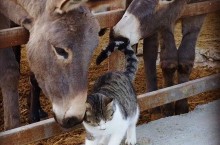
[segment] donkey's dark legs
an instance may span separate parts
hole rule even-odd
[[[182,30],[183,36],[182,41],[178,50],[178,83],[183,83],[189,81],[189,77],[193,67],[195,56],[195,48],[199,32],[200,32],[205,16],[203,15],[201,16],[192,17],[184,18],[182,21]],[[180,114],[187,113],[189,110],[187,99],[182,99],[184,100],[177,101],[175,104],[175,112],[176,114]]]
[[[29,110],[29,122],[31,123],[35,122],[40,121],[41,118],[46,118],[48,116],[46,112],[41,108],[40,101],[40,93],[41,89],[39,88],[38,84],[35,79],[34,75],[31,73],[30,77],[31,91],[28,102]],[[13,52],[14,50],[15,57],[20,67],[21,48],[20,46],[16,46],[14,47],[13,48]]]
[[[18,127],[20,124],[20,120],[19,101],[18,88],[19,76],[20,76],[18,63],[16,61],[15,56],[12,49],[10,48],[6,48],[4,49],[0,49],[0,86],[3,98],[4,118],[4,129],[6,130]],[[10,28],[10,22],[6,17],[1,14],[0,15],[0,29]]]
[[[20,65],[21,53],[21,46],[15,46],[11,48],[13,48],[13,51],[15,55],[16,61],[18,62],[19,66],[20,69]]]
[[[146,91],[149,92],[154,91],[158,89],[157,84],[156,64],[156,63],[158,52],[158,46],[159,44],[158,39],[158,35],[156,32],[155,34],[151,36],[144,39],[143,48],[143,52],[144,66],[145,70],[146,86]],[[160,107],[157,107],[149,110],[151,114],[151,119],[153,119],[154,120],[159,118],[161,113],[161,111]]]
[[[30,77],[31,83],[31,92],[29,97],[28,104],[30,110],[29,111],[30,115],[29,113],[29,122],[31,123],[35,122],[40,121],[41,118],[44,118],[48,116],[46,112],[43,112],[45,111],[41,108],[40,101],[40,90],[41,90],[38,85],[34,77],[33,75],[32,77],[33,73]],[[21,46],[14,46],[13,48],[12,46],[15,56],[17,62],[18,62],[20,68],[21,49]]]
[[[165,87],[168,87],[174,85],[174,75],[176,71],[178,66],[177,51],[173,31],[173,27],[169,27],[171,28],[164,28],[161,32],[162,43],[161,44],[161,52],[160,56],[161,62],[161,66],[163,74],[164,79]],[[162,111],[165,116],[172,116],[174,113],[174,103],[170,103],[163,106],[162,107]]]
[[[20,68],[20,64],[21,54],[21,46],[19,45],[17,46],[13,46],[12,49],[13,47],[13,51],[15,55],[15,57],[19,65],[19,69]],[[16,27],[20,26],[16,24],[12,21],[10,21],[10,26],[11,28]]]
[[[30,114],[29,112],[29,122],[31,123],[35,122],[40,121],[40,118],[44,118],[48,116],[46,112],[43,112],[45,111],[41,108],[40,101],[40,91],[41,91],[40,87],[39,87],[37,82],[33,73],[31,71],[30,75],[30,79],[31,89],[29,100],[28,101]]]
[[[35,78],[33,73],[31,72],[29,77],[30,79],[30,87],[31,87],[29,100],[30,104],[29,109],[30,113],[29,114],[29,122],[31,123],[35,122],[40,121],[40,118],[38,110],[40,104],[39,104],[40,88],[39,89],[38,84]]]
[[[157,33],[149,37],[144,39],[143,48],[143,54],[144,64],[145,72],[146,84],[146,88],[147,92],[154,91],[158,89],[157,86],[157,80],[156,67],[156,63],[158,51],[158,35]]]
[[[5,130],[6,130],[18,127],[20,124],[20,119],[19,104],[18,99],[19,97],[18,92],[18,88],[19,76],[20,76],[18,63],[16,62],[14,54],[11,48],[7,48],[5,49],[1,49],[0,52],[0,70],[1,68],[0,75],[0,85],[3,97],[4,117],[4,126]]]
[[[180,45],[178,51],[178,83],[181,83],[186,82],[189,80],[189,76],[193,67],[195,56],[195,48],[198,36],[201,29],[202,25],[204,21],[205,15],[201,15],[201,16],[190,17],[182,19],[182,29],[183,37]]]

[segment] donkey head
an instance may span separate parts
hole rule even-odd
[[[34,73],[39,84],[46,96],[48,96],[52,104],[54,115],[57,122],[63,127],[68,128],[73,126],[81,122],[85,113],[85,105],[87,94],[87,74],[90,61],[94,50],[98,44],[98,40],[99,24],[88,8],[82,5],[79,5],[79,0],[48,0],[44,11],[35,21],[30,31],[30,38],[28,44],[28,49],[27,53],[29,62],[31,69]]]
[[[115,25],[111,34],[111,39],[114,40],[119,40],[122,38],[127,38],[130,42],[131,45],[137,44],[140,39],[145,38],[151,35],[157,31],[158,29],[162,29],[165,27],[169,26],[174,23],[179,16],[183,9],[183,7],[186,3],[186,0],[133,0],[127,9],[121,20]]]

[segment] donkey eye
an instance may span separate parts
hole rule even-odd
[[[54,47],[57,54],[63,56],[66,60],[68,57],[68,52],[67,52],[63,49],[64,48]]]

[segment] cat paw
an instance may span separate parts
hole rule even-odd
[[[125,144],[126,145],[137,145],[136,140],[137,139],[135,139],[129,138],[131,139],[126,139]]]
[[[133,143],[135,144],[130,143],[125,143],[125,145],[140,145],[136,143]]]

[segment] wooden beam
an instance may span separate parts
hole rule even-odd
[[[138,100],[141,110],[142,111],[153,108],[169,103],[196,95],[207,91],[218,89],[220,88],[220,74],[215,74],[217,75],[214,75],[202,78],[173,86],[155,91],[144,94],[138,96]]]
[[[78,125],[71,129],[64,129],[59,126],[55,121],[53,118],[51,118],[49,119],[35,123],[17,128],[3,132],[0,133],[0,145],[22,145],[30,143],[44,139],[61,134],[72,130],[82,128],[82,124]]]
[[[220,0],[210,0],[208,1],[200,2],[196,3],[192,3],[187,5],[181,17],[182,18],[186,17],[199,15],[204,14],[212,13],[220,10]]]
[[[10,29],[0,30],[0,48],[5,48],[21,44],[26,44],[28,40],[28,33],[24,28],[20,27],[16,28],[14,28]],[[186,7],[182,15],[182,17],[193,16],[203,14],[205,14],[218,11],[220,10],[220,0],[212,0],[208,1],[189,4]],[[118,9],[120,10],[116,10],[105,12],[95,14],[95,16],[98,20],[100,22],[101,28],[107,28],[112,27],[120,20],[123,15],[124,11],[123,9]]]
[[[141,110],[142,111],[169,103],[175,101],[193,96],[197,94],[212,90],[219,89],[220,87],[220,74],[215,74],[217,75],[214,75],[195,80],[167,88],[144,94],[138,96],[138,100]],[[51,118],[40,122],[28,125],[0,133],[0,144],[3,145],[19,145],[31,143],[37,141],[51,137],[71,130],[64,130]],[[81,128],[82,126],[83,125],[78,125],[71,129],[72,130]]]
[[[15,27],[17,28],[12,28],[0,30],[0,49],[3,48],[7,48],[13,46],[25,44],[28,42],[29,36],[29,32],[25,29],[22,27]],[[118,10],[114,10],[106,12],[99,13],[95,14],[95,16],[99,22],[102,29],[103,28],[108,28],[114,26],[121,18],[124,12],[124,10],[122,9],[116,9]]]
[[[122,17],[125,11],[123,10],[125,9],[116,9],[118,10],[113,10],[105,12],[103,12],[95,14],[95,16],[99,22],[102,29],[103,28],[109,28],[114,26]]]
[[[19,45],[27,43],[27,42],[29,38],[29,32],[25,29],[21,27],[15,27],[17,28],[13,28],[0,30],[0,48],[7,48],[7,47]]]

